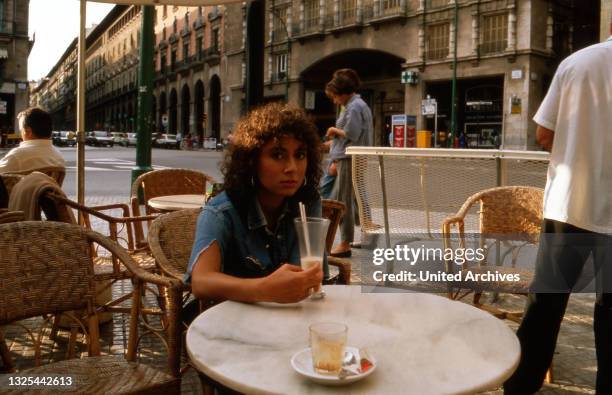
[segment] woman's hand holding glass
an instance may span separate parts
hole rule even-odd
[[[261,283],[259,287],[259,300],[264,301],[282,303],[294,303],[302,300],[309,296],[310,290],[320,285],[323,277],[321,265],[313,266],[308,269],[304,270],[297,266],[289,264],[284,264],[274,272],[267,276],[261,279]]]

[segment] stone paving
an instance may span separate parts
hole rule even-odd
[[[544,394],[594,394],[596,365],[592,325],[592,318],[594,295],[588,294],[572,295],[569,303],[567,313],[563,322],[553,363],[554,383],[545,385],[539,393]],[[101,326],[101,337],[104,354],[122,356],[126,348],[128,328],[128,316],[116,314],[110,322]],[[25,329],[17,326],[9,326],[1,328],[20,370],[34,365],[34,349]],[[139,352],[139,360],[143,363],[151,364],[163,369],[166,362],[163,347],[157,338],[144,337]],[[66,353],[68,332],[60,331],[57,342],[52,342],[46,335],[42,349],[42,361],[46,362],[63,359]],[[183,377],[182,394],[201,394],[201,387],[196,373],[190,368]],[[503,295],[495,302],[504,307],[519,311],[525,303],[525,297]],[[353,279],[358,281],[360,273],[360,259],[367,253],[363,250],[353,249]],[[128,199],[106,196],[86,200],[88,205],[99,205],[125,201]],[[120,294],[131,286],[127,280],[113,285],[113,294]],[[34,318],[20,322],[27,328],[35,328],[44,322],[41,318]],[[78,352],[82,356],[86,356],[86,351],[81,344]],[[501,389],[485,392],[491,394],[502,394]],[[511,328],[516,330],[517,325],[510,321],[506,321]],[[48,327],[45,332],[48,336]]]

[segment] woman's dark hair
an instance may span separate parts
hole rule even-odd
[[[314,201],[319,198],[318,186],[321,175],[321,165],[320,140],[315,125],[307,114],[296,105],[277,103],[272,103],[256,108],[238,122],[232,133],[232,143],[225,155],[221,170],[224,176],[224,189],[235,204],[247,197],[253,196],[257,185],[257,164],[262,146],[272,140],[277,140],[285,136],[291,136],[305,144],[307,151],[307,168],[305,177],[306,183],[295,193],[294,198],[305,203]]]
[[[338,95],[355,93],[361,85],[361,81],[356,71],[352,69],[347,68],[341,69],[335,71],[331,80],[326,85],[325,91],[328,96],[331,94]]]

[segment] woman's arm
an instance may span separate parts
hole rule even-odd
[[[329,127],[326,133],[326,135],[328,138],[332,138],[336,136],[340,137],[341,138],[345,138],[346,136],[346,132],[342,129],[335,127]]]
[[[322,271],[318,266],[304,271],[295,265],[285,264],[271,274],[263,278],[249,279],[234,277],[221,272],[221,253],[217,242],[213,241],[209,247],[201,253],[196,261],[192,271],[192,292],[197,298],[213,300],[231,300],[245,302],[258,302],[262,301],[282,303],[292,303],[297,302],[307,297],[310,289],[320,284],[322,277]]]

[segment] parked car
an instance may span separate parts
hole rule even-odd
[[[87,134],[86,141],[86,145],[98,146],[102,146],[113,147],[114,143],[113,138],[110,132],[104,131],[92,131]]]
[[[131,145],[136,146],[137,144],[137,133],[127,133],[127,136],[128,146]],[[155,132],[152,136],[152,146],[155,147],[156,145],[156,136]]]
[[[171,148],[180,149],[180,143],[177,139],[177,135],[175,134],[162,134],[161,137],[156,140],[156,146],[160,147],[161,148]]]
[[[71,146],[69,147],[75,146],[77,142],[76,139],[75,133],[71,131],[52,131],[52,141],[54,145],[61,146]]]
[[[60,146],[61,146],[61,136],[59,131],[52,131],[52,141],[53,145]]]
[[[111,132],[112,137],[114,144],[115,144],[127,147],[128,145],[128,138],[127,133],[119,132]]]
[[[127,145],[129,146],[131,145],[136,146],[137,142],[137,133],[127,133]]]

